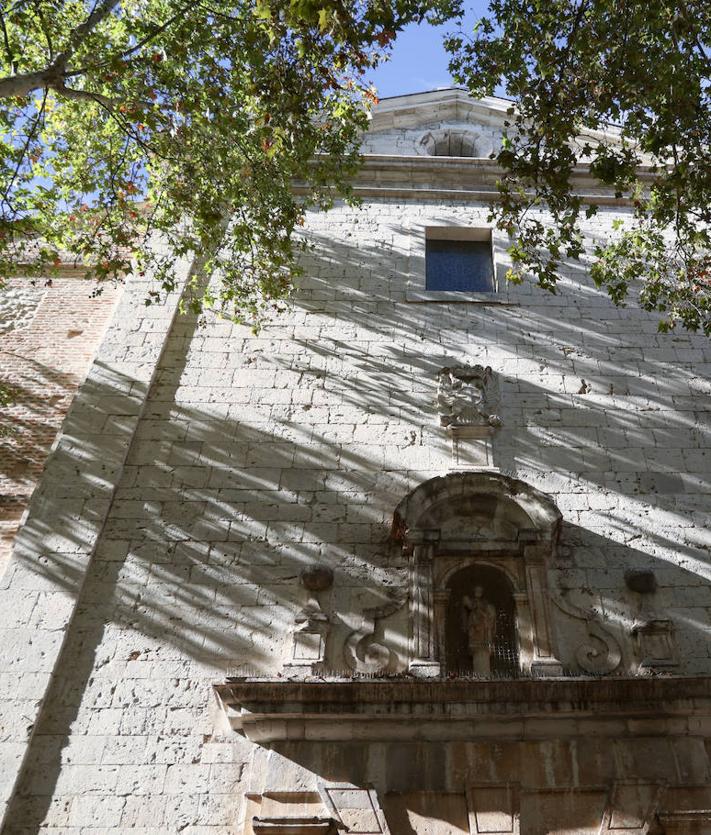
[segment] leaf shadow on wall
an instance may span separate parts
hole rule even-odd
[[[552,494],[570,522],[562,541],[572,550],[568,563],[555,568],[556,581],[573,589],[590,588],[609,619],[623,627],[631,609],[620,605],[625,565],[649,565],[660,574],[660,592],[671,606],[675,585],[692,591],[697,604],[686,610],[689,659],[698,658],[708,644],[708,551],[695,524],[708,501],[708,473],[686,449],[699,441],[703,427],[694,411],[697,377],[691,361],[661,364],[637,345],[650,333],[651,317],[634,311],[631,325],[602,327],[597,291],[572,271],[569,282],[583,282],[580,292],[566,289],[554,301],[522,290],[528,302],[517,307],[468,306],[469,329],[461,331],[461,305],[408,305],[403,298],[408,265],[394,245],[336,246],[323,236],[305,264],[307,275],[290,320],[275,319],[257,339],[245,329],[214,321],[201,330],[194,319],[182,318],[174,326],[88,575],[12,809],[13,833],[35,832],[39,826],[71,826],[74,802],[67,765],[83,761],[89,789],[116,799],[120,826],[134,825],[129,808],[137,777],[120,770],[127,738],[138,744],[136,759],[168,768],[200,757],[201,738],[215,738],[210,683],[235,672],[279,673],[296,612],[304,600],[298,573],[313,560],[329,563],[336,571],[331,609],[352,618],[381,598],[383,587],[403,584],[405,563],[386,544],[391,514],[398,501],[419,483],[448,469],[450,451],[432,407],[438,369],[457,360],[490,364],[501,376],[503,427],[495,443],[496,465]],[[47,549],[55,530],[37,531],[36,550],[16,556],[54,588],[76,586],[71,545]],[[208,787],[176,789],[165,802],[166,826],[207,824],[202,802],[224,803],[211,820],[216,823],[235,798]],[[84,437],[76,439],[78,460],[102,454]],[[398,649],[404,653],[406,626],[400,620]],[[593,386],[587,395],[578,394],[581,377]],[[674,342],[693,352],[693,336]],[[76,552],[83,547],[77,520]],[[109,383],[97,396],[114,394]]]

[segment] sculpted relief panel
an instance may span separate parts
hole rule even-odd
[[[438,375],[437,404],[441,425],[449,428],[483,426],[498,428],[502,423],[500,418],[496,413],[498,394],[496,383],[492,369],[478,364],[473,366],[463,365],[442,368]]]
[[[457,365],[444,367],[439,371],[436,403],[440,426],[444,427],[452,441],[452,464],[455,469],[483,468],[494,469],[492,438],[503,422],[498,413],[499,390],[497,380],[491,368],[479,365]]]
[[[389,583],[354,591],[340,590],[340,604],[355,605],[328,613],[325,597],[334,581],[331,569],[313,565],[300,576],[306,600],[295,616],[292,653],[285,669],[292,678],[345,670],[347,674],[378,676],[407,673],[417,677],[464,676],[504,678],[572,674],[602,675],[651,672],[678,664],[673,623],[653,606],[654,577],[630,576],[626,582],[633,598],[627,626],[605,618],[601,603],[588,589],[564,589],[548,583],[548,570],[556,551],[561,516],[551,499],[526,484],[496,472],[459,472],[427,481],[409,494],[396,508],[391,539],[408,563],[407,580],[389,570]],[[558,633],[553,630],[553,614],[557,615]]]

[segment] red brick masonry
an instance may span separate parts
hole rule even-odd
[[[78,387],[84,378],[105,331],[121,289],[107,285],[100,296],[91,298],[92,285],[79,277],[55,278],[47,288],[40,281],[33,287],[28,279],[12,279],[5,290],[0,290],[0,384],[7,393],[9,402],[0,406],[0,577],[4,570],[24,511],[42,471],[46,458]]]

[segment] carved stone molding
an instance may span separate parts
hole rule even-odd
[[[357,835],[387,835],[401,833],[466,833],[470,835],[518,835],[522,830],[532,832],[573,832],[622,833],[626,835],[703,835],[710,830],[709,789],[707,783],[674,785],[665,780],[625,779],[586,784],[544,786],[514,781],[469,782],[467,778],[449,792],[434,791],[418,786],[407,792],[390,790],[381,777],[377,790],[373,785],[341,784],[318,779],[318,793],[307,790],[249,793],[243,829],[238,830],[244,835],[337,835],[348,832]],[[453,826],[440,826],[445,821]]]
[[[409,567],[409,596],[410,618],[409,645],[409,672],[419,677],[435,677],[440,675],[441,667],[437,650],[435,610],[435,595],[433,579],[433,560],[435,549],[435,540],[431,539],[427,541],[423,540],[413,544]]]
[[[333,741],[354,739],[381,741],[465,739],[491,738],[491,721],[494,717],[509,734],[513,728],[518,738],[541,738],[536,723],[544,715],[552,721],[561,720],[550,732],[555,739],[596,733],[600,721],[606,729],[608,720],[629,717],[627,735],[649,736],[652,721],[661,735],[672,735],[693,699],[695,721],[707,722],[711,714],[711,677],[631,677],[613,676],[604,681],[588,678],[536,678],[501,680],[344,679],[328,681],[285,681],[281,679],[230,680],[215,687],[232,727],[257,743],[299,739]]]
[[[468,511],[488,501],[487,511],[491,516],[494,523],[502,528],[501,535],[505,536],[504,525],[508,523],[517,542],[545,543],[556,544],[559,537],[562,515],[550,497],[523,481],[497,472],[484,471],[455,473],[430,479],[417,487],[401,500],[394,512],[392,538],[406,546],[414,531],[437,528],[431,521],[440,522],[448,507],[466,502]]]
[[[453,470],[482,469],[495,470],[493,448],[493,438],[497,428],[490,426],[463,426],[461,427],[451,427],[447,430],[451,440],[452,455],[451,460]]]
[[[394,589],[389,591],[389,599],[381,605],[364,609],[360,626],[349,635],[344,644],[344,659],[348,667],[358,674],[370,674],[387,672],[394,657],[393,650],[383,643],[377,642],[375,635],[378,621],[393,614],[404,605],[407,598],[407,593],[405,589]]]
[[[323,800],[324,806],[338,823],[343,831],[355,833],[359,835],[390,835],[390,831],[376,792],[374,788],[363,788],[349,784],[327,784],[319,782],[319,793]]]
[[[663,830],[659,828],[658,811],[666,786],[642,781],[627,780],[615,782],[610,790],[608,802],[602,822],[601,833],[625,831],[631,835],[662,835]]]
[[[677,666],[679,661],[674,631],[674,623],[669,619],[659,618],[636,622],[632,629],[632,635],[640,669],[651,669]]]
[[[252,818],[252,829],[255,835],[337,835],[339,829],[335,820],[328,818],[310,817],[276,818],[256,817]]]
[[[519,835],[520,829],[520,788],[518,784],[505,783],[494,785],[472,785],[468,787],[466,793],[469,818],[469,830],[472,835],[497,835],[505,833],[509,835]]]

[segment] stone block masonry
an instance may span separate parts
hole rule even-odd
[[[4,612],[0,628],[0,820],[7,822],[7,808],[38,724],[83,587],[85,576],[123,469],[125,459],[177,307],[177,295],[156,306],[144,307],[149,281],[130,280],[87,375],[78,390],[44,469],[40,485],[33,493],[24,523],[15,540],[12,556],[0,584],[0,611]],[[40,347],[37,335],[34,356],[38,363],[51,351],[51,346]],[[61,360],[62,342],[54,348],[55,361]],[[86,346],[83,364],[90,360]],[[53,321],[63,322],[60,311]],[[66,298],[68,306],[75,300]]]
[[[403,583],[404,564],[388,545],[388,529],[396,503],[416,485],[451,468],[451,451],[435,406],[438,369],[461,362],[491,366],[501,378],[501,427],[494,441],[494,464],[552,495],[565,516],[561,563],[551,567],[552,579],[578,606],[599,610],[623,635],[639,604],[622,578],[626,567],[653,568],[675,618],[685,673],[709,670],[707,540],[701,520],[710,500],[707,476],[701,468],[678,470],[678,458],[709,443],[693,392],[709,367],[676,354],[681,350],[709,351],[703,339],[686,334],[659,335],[652,317],[630,309],[622,315],[579,274],[566,275],[557,298],[524,286],[509,293],[510,307],[406,302],[407,238],[428,222],[485,223],[485,205],[383,200],[309,217],[308,233],[315,244],[291,312],[270,322],[260,334],[213,319],[202,328],[182,317],[155,338],[166,342],[141,418],[134,385],[112,373],[105,381],[111,435],[67,437],[75,453],[107,468],[93,477],[118,484],[102,527],[75,502],[94,500],[91,484],[68,478],[66,516],[72,536],[57,518],[48,531],[56,548],[30,582],[51,582],[51,574],[87,574],[83,591],[11,811],[6,833],[124,831],[232,833],[240,820],[252,745],[226,729],[212,696],[212,684],[240,671],[278,674],[290,651],[293,616],[305,604],[297,577],[304,566],[315,559],[332,566],[336,578],[325,607],[333,621],[327,651],[329,667],[343,669],[342,643],[361,622],[363,610],[384,603],[386,588]],[[557,640],[566,659],[574,658],[584,625],[555,610]],[[382,629],[397,657],[406,642],[407,626],[396,612]],[[125,467],[112,463],[129,445]],[[117,351],[124,334],[116,330],[110,341]],[[87,569],[88,551],[96,540],[95,556]],[[583,377],[591,389],[579,395]]]
[[[493,303],[408,301],[408,287],[421,272],[424,227],[438,225],[487,226],[488,206],[470,195],[434,199],[419,192],[416,179],[434,177],[425,157],[388,186],[398,196],[366,195],[361,209],[337,205],[330,213],[310,213],[304,231],[312,244],[290,312],[271,319],[259,334],[212,317],[204,324],[126,301],[113,323],[35,496],[8,575],[3,610],[17,613],[2,671],[11,709],[4,730],[9,768],[5,795],[13,794],[2,835],[137,833],[144,835],[248,835],[253,816],[292,817],[299,797],[315,806],[324,780],[355,794],[375,784],[380,802],[397,806],[391,833],[506,831],[468,822],[437,829],[423,813],[435,792],[459,804],[455,821],[467,821],[467,799],[508,784],[520,801],[522,835],[541,835],[561,801],[570,806],[558,830],[588,835],[613,830],[614,794],[639,793],[641,822],[626,831],[650,831],[647,798],[659,803],[670,835],[691,831],[674,822],[708,808],[710,730],[706,702],[655,714],[653,706],[622,719],[626,706],[599,717],[582,696],[548,702],[536,716],[462,716],[453,739],[444,720],[428,728],[404,715],[379,732],[385,719],[324,723],[299,720],[305,698],[296,679],[287,685],[283,718],[271,704],[255,720],[274,746],[262,746],[232,729],[213,688],[227,679],[269,676],[277,693],[294,670],[294,629],[305,610],[326,636],[317,658],[336,678],[387,660],[387,674],[403,673],[409,661],[408,558],[391,537],[394,510],[415,488],[452,470],[452,447],[435,402],[441,368],[481,365],[497,377],[499,426],[490,439],[497,479],[520,480],[548,496],[564,517],[559,542],[551,535],[548,564],[527,538],[525,558],[503,550],[496,559],[525,566],[551,598],[530,603],[550,621],[551,643],[565,676],[550,686],[520,677],[517,688],[556,692],[607,693],[609,680],[584,673],[607,651],[622,691],[644,693],[641,661],[650,663],[649,687],[674,688],[663,676],[706,677],[711,673],[709,531],[709,341],[683,332],[659,335],[654,317],[632,308],[616,309],[582,269],[567,264],[556,297],[527,286],[501,289]],[[454,515],[454,532],[483,548],[512,528],[529,533],[524,514],[501,518],[485,503],[483,512]],[[299,577],[315,561],[334,573],[329,588],[308,591]],[[606,233],[626,207],[608,206],[586,228],[591,241]],[[655,575],[650,594],[629,580],[629,568]],[[505,272],[505,240],[493,236],[498,277]],[[481,702],[477,681],[451,685],[471,689],[474,706]],[[426,107],[421,119],[431,131],[439,113]],[[434,696],[421,715],[442,714]],[[593,804],[581,819],[572,799]]]

